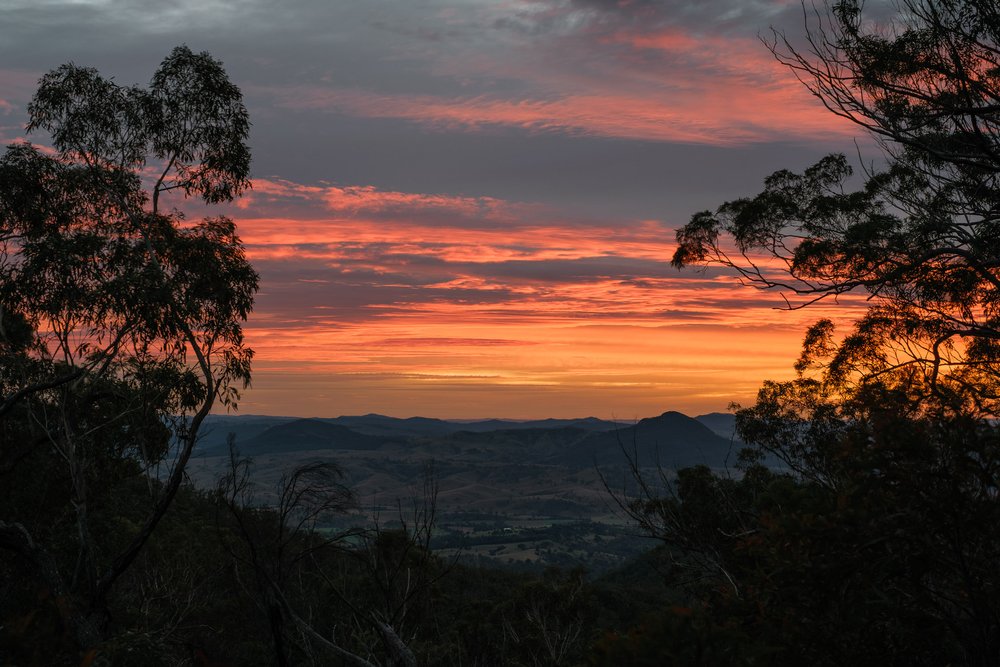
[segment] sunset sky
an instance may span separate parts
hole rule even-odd
[[[802,169],[830,151],[855,152],[856,128],[830,115],[757,39],[773,26],[798,38],[804,25],[801,4],[782,0],[202,0],[5,0],[0,3],[0,138],[6,143],[24,136],[25,108],[42,73],[65,62],[93,66],[124,84],[145,83],[170,48],[182,43],[222,60],[232,80],[242,89],[252,118],[253,191],[222,211],[235,219],[263,284],[247,331],[256,354],[254,385],[241,402],[241,413],[326,416],[375,412],[396,416],[537,418],[594,416],[629,420],[675,409],[691,414],[725,410],[730,401],[750,402],[761,380],[789,378],[805,324],[825,314],[849,315],[847,303],[794,312],[776,310],[781,296],[738,286],[732,275],[718,269],[676,271],[669,265],[676,230],[697,211],[758,191],[765,176],[780,168]]]

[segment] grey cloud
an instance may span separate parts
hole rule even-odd
[[[355,282],[349,279],[340,279],[321,285],[312,285],[307,288],[300,284],[267,283],[257,298],[256,311],[268,313],[269,318],[291,325],[307,323],[306,314],[343,323],[359,322],[392,314],[412,311],[411,304],[430,303],[442,303],[472,305],[489,305],[509,302],[515,296],[511,291],[503,289],[480,290],[465,288],[423,288],[360,282]]]
[[[621,257],[602,257],[555,261],[517,261],[478,263],[445,261],[437,257],[385,254],[378,257],[380,268],[374,269],[367,258],[341,258],[333,265],[318,259],[287,261],[268,260],[255,262],[262,275],[264,287],[258,301],[258,309],[282,320],[286,326],[302,326],[310,321],[304,314],[350,323],[407,311],[414,304],[447,303],[474,306],[489,314],[491,304],[507,304],[503,312],[518,317],[516,305],[521,298],[541,302],[562,298],[549,293],[549,289],[560,284],[585,284],[617,279],[624,283],[646,279],[669,280],[669,284],[691,288],[712,288],[718,285],[693,273],[682,274],[663,262]],[[659,316],[672,320],[713,319],[700,310],[709,302],[713,307],[729,305],[724,301],[708,294],[705,299],[675,300],[675,307],[660,312]],[[580,307],[578,316],[613,320],[630,314],[619,309],[610,312],[602,306],[610,296],[595,295],[592,307]],[[488,288],[442,287],[437,285],[462,277],[481,279]],[[530,296],[522,294],[515,288],[529,284],[537,288]],[[761,297],[738,301],[743,306],[760,301]],[[631,315],[649,317],[649,311],[637,312]],[[523,315],[537,314],[537,310],[525,309]],[[662,282],[658,284],[666,296],[669,292]]]
[[[636,276],[653,277],[676,277],[677,273],[666,261],[660,262],[642,259],[611,256],[565,260],[534,260],[452,265],[460,271],[495,279],[505,279],[534,282],[568,282],[572,283],[593,282],[619,278],[628,279]]]
[[[593,8],[616,13],[631,13],[652,7],[656,7],[663,3],[656,0],[570,0],[570,6],[588,8]]]
[[[721,198],[753,193],[766,173],[785,166],[799,168],[815,160],[823,149],[810,146],[770,144],[735,150],[651,142],[546,134],[500,128],[486,132],[431,130],[403,120],[360,118],[312,110],[275,109],[272,87],[301,82],[340,88],[438,95],[526,95],[532,90],[512,72],[529,68],[562,76],[589,63],[608,63],[605,48],[593,40],[549,42],[544,39],[509,42],[485,26],[501,5],[469,3],[468,13],[449,21],[442,18],[445,1],[336,3],[314,0],[285,3],[244,0],[227,13],[219,2],[179,27],[174,19],[159,22],[168,3],[144,1],[85,3],[25,3],[0,11],[0,63],[34,77],[66,61],[95,66],[123,83],[146,82],[163,56],[181,41],[223,59],[231,76],[244,90],[251,113],[254,176],[276,175],[307,184],[323,180],[410,192],[433,192],[540,202],[605,215],[656,217],[681,225],[692,211],[718,204]],[[638,4],[655,8],[663,19],[697,25],[736,1]],[[24,114],[16,109],[5,118],[5,139],[15,139]],[[478,74],[451,67],[477,54],[486,70]],[[554,1],[539,5],[557,13],[584,11],[577,5]],[[619,5],[606,2],[585,11],[613,15]],[[11,103],[24,104],[29,93],[26,87]],[[604,82],[614,77],[613,68],[599,71]],[[493,65],[510,61],[510,75]],[[754,32],[750,21],[741,30]]]
[[[662,261],[626,257],[610,256],[574,259],[516,260],[497,262],[457,262],[430,255],[364,251],[356,255],[338,257],[334,260],[298,259],[294,263],[269,260],[255,262],[266,279],[295,280],[323,280],[340,283],[404,285],[417,288],[462,277],[474,277],[498,283],[509,281],[519,283],[581,283],[611,280],[627,281],[638,279],[684,279],[678,270],[670,266],[667,257]],[[690,274],[690,278],[697,282],[696,274]]]
[[[334,80],[340,85],[362,85],[370,89],[433,91],[447,84],[426,72],[426,61],[440,47],[427,42],[463,39],[471,43],[470,31],[478,29],[474,20],[468,26],[444,27],[439,14],[451,4],[445,1],[403,2],[376,0],[354,3],[307,0],[285,3],[274,0],[178,0],[170,3],[151,0],[110,0],[106,2],[27,2],[0,10],[0,53],[6,66],[43,72],[69,60],[114,72],[126,83],[147,81],[158,61],[178,42],[209,51],[226,61],[231,74],[262,84],[306,80]]]
[[[763,292],[747,288],[745,297],[735,297],[706,293],[703,297],[696,299],[678,299],[674,302],[681,307],[704,307],[708,306],[719,311],[734,310],[741,310],[750,307],[774,308],[775,312],[775,320],[779,320],[783,311],[787,311],[785,303],[777,292]]]
[[[18,0],[0,7],[0,59],[23,83],[64,62],[93,65],[122,83],[145,82],[172,47],[182,42],[222,59],[234,81],[245,90],[253,122],[254,176],[274,175],[310,185],[322,181],[415,193],[437,193],[544,203],[579,221],[651,218],[682,225],[691,213],[759,190],[763,176],[781,167],[803,168],[824,153],[823,147],[774,143],[736,149],[528,132],[511,128],[477,133],[426,129],[404,120],[359,118],[317,111],[274,108],[273,86],[304,82],[344,88],[447,95],[504,94],[531,90],[512,73],[525,66],[561,77],[595,63],[610,63],[608,51],[588,30],[627,27],[642,29],[669,24],[708,30],[754,33],[756,27],[801,11],[795,4],[780,12],[776,3],[723,0],[716,2],[618,2],[587,0],[521,3],[519,13],[508,3],[450,3],[443,0],[403,2],[384,0],[344,3],[321,0],[164,3],[152,0],[66,2]],[[328,293],[345,290],[343,309],[404,300],[436,278],[459,270],[497,280],[550,281],[586,279],[607,275],[623,281],[676,274],[663,263],[605,259],[557,263],[545,262],[455,266],[424,259],[419,271],[396,268],[391,275],[365,275],[363,266],[354,266],[356,283],[314,267],[299,266],[299,278],[330,280]],[[550,39],[552,32],[515,38],[491,27],[506,18],[515,21],[565,21],[558,28],[567,39]],[[277,281],[296,281],[294,268],[262,265],[269,294],[279,289]],[[3,139],[16,139],[24,112],[15,108],[3,114]],[[32,87],[25,85],[2,92],[7,103],[24,105]],[[637,12],[654,12],[654,19],[637,26],[631,21]],[[481,60],[467,70],[455,65],[473,54]],[[284,294],[321,294],[321,290],[292,290],[291,283]],[[450,6],[464,11],[447,20],[442,11]],[[597,70],[605,80],[614,77],[615,68]],[[461,298],[498,298],[496,294],[468,294]],[[410,286],[382,288],[379,279]],[[281,308],[280,299],[266,298],[267,307]],[[472,227],[474,221],[455,218],[452,224]],[[419,258],[398,258],[414,269]],[[457,294],[443,291],[433,298],[452,298]],[[491,65],[506,62],[512,72]]]
[[[791,27],[796,20],[801,27],[802,8],[798,5],[780,0],[722,0],[702,1],[676,0],[544,0],[540,2],[523,3],[508,16],[497,19],[493,25],[500,28],[508,28],[531,34],[599,33],[605,30],[627,28],[643,31],[659,29],[666,26],[681,27],[708,34],[725,34],[734,30],[744,32],[748,29],[755,32],[773,25],[780,27]]]
[[[257,174],[278,174],[296,182],[313,183],[321,179],[350,184],[374,184],[386,190],[494,197],[509,200],[543,202],[570,212],[598,217],[661,218],[675,225],[684,224],[693,212],[718,206],[722,201],[759,192],[765,175],[782,168],[801,169],[815,162],[830,147],[775,143],[732,148],[559,135],[532,135],[524,131],[504,130],[491,133],[441,133],[422,130],[405,121],[353,118],[316,112],[302,112],[289,117],[256,115],[253,138]]]
[[[406,265],[396,265],[393,270],[377,270],[371,267],[371,259],[360,258],[342,259],[333,264],[327,260],[298,258],[293,261],[255,260],[254,264],[262,276],[266,284],[281,284],[295,289],[322,290],[327,285],[402,285],[408,288],[420,288],[437,283],[450,278],[453,274],[443,271],[437,273],[426,271],[419,272],[400,270]]]

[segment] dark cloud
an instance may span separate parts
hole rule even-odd
[[[471,306],[486,306],[508,303],[517,296],[511,291],[504,289],[487,289],[415,287],[377,283],[356,282],[345,278],[304,290],[301,285],[270,283],[257,296],[256,311],[267,314],[267,318],[254,319],[249,324],[271,328],[277,321],[283,328],[312,327],[315,319],[324,320],[324,328],[368,321],[397,314],[412,314],[415,305],[444,303]]]
[[[616,257],[612,256],[563,260],[536,260],[457,264],[452,266],[461,271],[491,279],[501,279],[532,282],[559,282],[576,284],[633,278],[637,276],[650,277],[677,277],[677,270],[671,267],[667,261],[657,261],[627,257]]]

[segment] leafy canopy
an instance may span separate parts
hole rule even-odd
[[[1000,225],[1000,7],[992,0],[899,0],[890,20],[873,4],[844,0],[803,6],[808,30],[804,48],[777,32],[767,45],[832,112],[871,132],[882,150],[884,161],[856,176],[844,155],[829,155],[801,173],[784,170],[768,176],[760,193],[696,214],[678,233],[674,265],[713,263],[733,268],[749,286],[780,291],[792,309],[853,292],[868,298],[867,311],[844,336],[826,319],[807,330],[794,381],[764,383],[753,406],[737,411],[737,432],[748,445],[741,478],[724,478],[704,469],[682,471],[667,498],[646,493],[630,507],[639,523],[670,546],[676,573],[687,576],[696,618],[718,633],[738,631],[729,643],[750,640],[774,664],[992,665],[1000,654],[997,560],[1000,555],[997,497],[1000,451]],[[758,464],[776,458],[783,464],[776,472]]]
[[[810,14],[806,48],[797,50],[785,36],[776,32],[769,46],[833,112],[872,132],[883,149],[885,166],[864,171],[862,187],[852,188],[852,170],[844,155],[829,155],[802,173],[778,171],[766,179],[762,193],[697,214],[677,234],[676,266],[712,262],[736,268],[747,283],[766,289],[781,289],[793,308],[854,291],[866,292],[871,306],[849,335],[837,340],[829,322],[821,322],[810,332],[799,370],[822,369],[830,389],[842,391],[848,381],[882,382],[888,386],[907,385],[913,397],[953,410],[975,410],[982,414],[997,414],[1000,326],[1000,100],[1000,18],[995,3],[972,0],[905,0],[891,23],[870,19],[861,1],[847,0],[830,5],[827,13]]]
[[[249,186],[248,116],[239,91],[216,59],[179,46],[163,61],[147,88],[120,85],[89,68],[66,64],[43,76],[29,108],[28,130],[48,133],[52,149],[15,142],[0,158],[0,470],[7,493],[0,501],[0,548],[17,554],[52,595],[66,597],[64,624],[75,629],[79,646],[94,645],[107,631],[107,595],[114,582],[129,568],[177,493],[203,419],[217,403],[235,408],[240,389],[248,386],[253,352],[245,344],[242,325],[251,311],[259,280],[230,219],[216,216],[189,223],[178,209],[164,210],[160,196],[174,190],[210,204],[232,200]],[[131,495],[132,481],[144,477],[148,485],[146,504],[128,527],[107,525],[122,497]],[[149,476],[155,466],[160,482]]]

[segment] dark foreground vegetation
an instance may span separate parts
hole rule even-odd
[[[287,473],[267,503],[255,497],[246,462],[234,452],[214,489],[198,491],[183,482],[205,418],[218,404],[234,406],[249,377],[252,352],[243,345],[242,328],[258,284],[231,221],[212,217],[193,224],[159,201],[173,191],[214,203],[234,199],[249,182],[248,122],[239,93],[213,58],[176,48],[145,89],[120,87],[92,70],[66,65],[45,76],[31,106],[29,130],[48,132],[54,152],[13,144],[0,160],[0,659],[15,665],[418,665],[996,665],[1000,660],[1000,431],[1000,11],[992,0],[903,0],[893,21],[846,0],[815,11],[807,4],[807,41],[803,49],[775,34],[771,49],[833,111],[872,133],[882,143],[884,162],[855,180],[844,156],[829,156],[801,174],[783,171],[768,177],[762,194],[695,215],[679,233],[676,266],[712,262],[730,267],[756,287],[782,290],[793,307],[857,290],[870,296],[868,312],[844,335],[825,319],[808,330],[795,381],[765,384],[755,404],[737,413],[737,430],[748,447],[735,474],[696,466],[675,473],[634,463],[631,492],[617,497],[621,507],[660,547],[598,578],[570,569],[531,573],[476,568],[432,549],[438,494],[431,474],[417,500],[370,524],[333,530],[323,519],[347,512],[353,501],[342,470],[328,461],[308,462]]]
[[[335,537],[309,531],[292,532],[275,509],[230,510],[224,496],[183,487],[144,551],[108,601],[110,616],[106,639],[84,652],[63,619],[65,601],[33,582],[33,573],[22,563],[5,563],[3,571],[3,664],[80,664],[151,665],[202,664],[262,665],[283,664],[471,664],[494,665],[575,664],[582,660],[587,646],[602,635],[601,628],[628,628],[664,600],[654,568],[644,564],[599,580],[589,580],[582,570],[550,570],[536,575],[495,568],[476,568],[431,553],[413,536],[423,529],[410,524],[408,533],[400,526]],[[119,504],[103,512],[93,527],[105,540],[126,539],[142,517],[140,508],[148,491],[135,484],[131,500],[118,488]],[[25,522],[33,518],[20,509]]]

